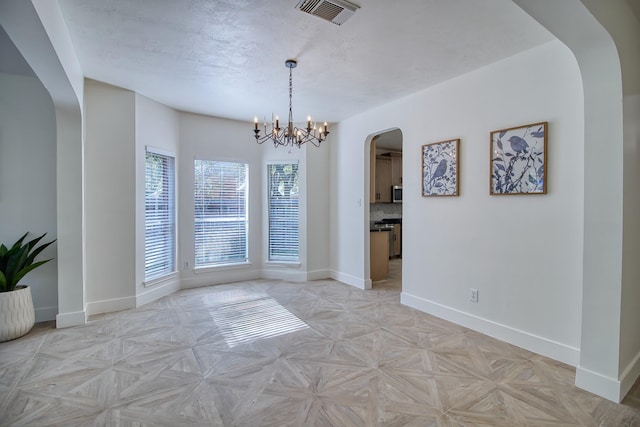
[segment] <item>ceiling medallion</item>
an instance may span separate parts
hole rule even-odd
[[[279,119],[276,115],[274,122],[273,117],[268,131],[266,119],[264,123],[264,135],[260,136],[260,130],[257,115],[254,119],[254,135],[257,143],[261,144],[267,141],[271,141],[277,149],[278,146],[296,146],[300,147],[304,144],[308,142],[317,147],[326,139],[329,133],[326,121],[323,126],[317,126],[311,120],[311,116],[307,116],[307,121],[306,128],[299,128],[294,126],[292,115],[292,69],[297,66],[297,61],[293,59],[288,59],[285,63],[286,67],[289,68],[289,112],[288,123],[285,128],[280,128]]]

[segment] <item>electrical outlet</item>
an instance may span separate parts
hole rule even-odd
[[[469,293],[469,300],[472,302],[477,303],[478,301],[478,290],[476,289],[470,288]]]
[[[190,262],[188,261],[184,261],[184,268],[186,269],[190,268]]]

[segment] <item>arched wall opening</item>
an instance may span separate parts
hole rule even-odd
[[[375,172],[374,168],[376,153],[376,143],[381,137],[387,141],[392,138],[392,142],[385,142],[388,146],[400,151],[402,150],[403,142],[403,135],[401,130],[397,127],[393,127],[369,134],[365,140],[364,147],[364,196],[363,222],[364,228],[364,241],[363,245],[364,251],[364,289],[372,289],[371,268],[371,260],[370,255],[371,251],[370,232],[371,219],[369,206],[374,202],[373,197],[374,192]],[[384,138],[385,134],[391,138]]]
[[[57,2],[41,1],[34,0],[21,2],[0,2],[0,24],[51,96],[55,112],[56,170],[57,258],[58,306],[56,318],[57,327],[80,325],[86,323],[84,283],[84,254],[83,165],[82,104],[83,76],[72,46]]]
[[[634,175],[625,170],[624,163],[637,169],[625,156],[637,147],[638,119],[622,110],[637,108],[637,102],[624,102],[623,87],[638,87],[638,70],[628,64],[637,64],[637,50],[639,29],[633,13],[624,1],[609,3],[605,6],[591,0],[555,2],[541,2],[534,0],[513,0],[526,12],[551,32],[573,52],[578,63],[583,80],[584,102],[584,223],[583,246],[583,287],[580,358],[576,374],[576,385],[613,401],[620,402],[624,397],[640,374],[640,343],[633,333],[627,332],[636,327],[640,317],[624,304],[630,298],[623,298],[623,290],[637,301],[640,296],[637,283],[638,270],[629,259],[629,253],[638,247],[639,236],[637,229],[638,204],[627,195],[638,189]],[[627,70],[621,70],[626,55]],[[605,169],[605,174],[588,172]]]

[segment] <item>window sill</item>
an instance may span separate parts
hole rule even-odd
[[[301,263],[298,261],[265,261],[265,265],[276,266],[286,268],[297,268],[301,266]]]
[[[196,274],[200,274],[218,271],[248,268],[253,264],[248,261],[243,263],[223,264],[207,266],[199,267],[194,267],[192,271]]]
[[[143,281],[143,286],[145,287],[149,287],[165,282],[175,279],[178,277],[178,273],[179,272],[175,271],[165,275],[154,278],[149,280]]]

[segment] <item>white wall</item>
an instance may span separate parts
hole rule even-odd
[[[15,28],[15,36],[21,39],[21,52],[44,85],[52,98],[55,106],[57,150],[56,154],[57,172],[57,229],[58,301],[57,328],[84,324],[86,320],[84,279],[85,281],[83,190],[84,181],[83,174],[83,128],[82,117],[84,77],[57,1],[34,0],[30,2],[4,2],[30,11],[18,19],[14,16],[5,16]]]
[[[135,199],[136,195],[135,168],[135,97],[133,92],[87,79],[85,85],[85,203],[86,225],[86,279],[87,313],[91,314],[118,310],[135,306]]]
[[[365,257],[364,240],[365,236],[364,217],[369,208],[365,196],[365,172],[368,176],[369,170],[365,163],[364,141],[367,135],[376,131],[363,131],[373,128],[377,130],[393,127],[388,124],[396,120],[379,114],[365,113],[339,123],[331,134],[330,169],[330,191],[331,195],[330,216],[330,252],[329,256],[331,273],[331,277],[342,282],[364,289],[368,274],[365,270]],[[368,223],[366,232],[369,233]],[[376,119],[380,120],[377,124]]]
[[[621,398],[626,394],[640,374],[640,335],[637,330],[640,323],[640,265],[637,258],[640,253],[640,192],[638,187],[640,183],[640,95],[629,95],[624,97],[624,211],[623,262],[622,277],[623,281],[621,301],[620,356],[620,378],[623,383],[622,388]]]
[[[85,177],[86,185],[87,293],[87,313],[92,314],[113,311],[140,306],[177,290],[180,286],[178,272],[165,280],[144,284],[145,236],[144,201],[145,171],[145,146],[164,150],[178,155],[179,114],[174,110],[133,92],[89,79],[85,84],[86,126]],[[177,157],[176,168],[179,174]]]
[[[56,127],[54,106],[49,94],[37,78],[4,74],[0,74],[0,219],[0,242],[9,247],[27,231],[31,232],[26,241],[47,232],[41,244],[57,238],[56,219]],[[57,303],[57,263],[55,260],[29,273],[20,283],[31,286],[37,321],[54,320],[58,310]],[[55,243],[46,250],[36,259],[40,260],[58,257]]]
[[[178,233],[180,237],[179,245],[181,272],[181,284],[183,288],[216,284],[260,278],[263,255],[261,242],[262,218],[261,201],[263,189],[263,163],[261,157],[261,148],[256,145],[251,129],[251,123],[211,117],[189,113],[180,113],[179,162],[180,175],[178,185],[178,213],[180,220]],[[194,159],[247,162],[249,166],[249,255],[250,265],[201,269],[196,272],[193,268],[194,262],[194,213],[193,209],[194,167]],[[183,267],[185,260],[189,262],[190,268]]]
[[[168,294],[180,288],[179,275],[179,255],[176,247],[176,274],[166,277],[161,280],[145,284],[144,280],[145,276],[145,165],[146,147],[163,150],[176,156],[176,186],[180,172],[178,165],[179,112],[172,109],[136,93],[135,98],[135,201],[136,208],[135,219],[135,261],[135,281],[136,307]],[[176,225],[181,218],[176,217]]]
[[[144,282],[145,246],[144,190],[145,184],[145,146],[160,149],[176,155],[176,172],[179,173],[178,157],[179,113],[172,109],[131,91],[87,79],[85,96],[86,112],[86,149],[85,154],[86,204],[87,224],[86,228],[87,248],[87,313],[92,314],[114,311],[139,306],[169,294],[180,288],[178,264],[174,275],[148,283]]]
[[[636,0],[611,0],[604,2],[600,0],[580,0],[606,30],[614,41],[620,58],[619,65],[621,69],[623,91],[625,95],[640,94],[640,19],[634,12],[629,3],[633,3]]]
[[[33,6],[49,40],[42,42],[42,49],[47,51],[32,52],[33,60],[39,62],[36,73],[52,96],[56,108],[57,146],[57,192],[58,268],[58,313],[56,320],[56,327],[67,327],[86,323],[84,205],[84,134],[82,117],[84,89],[84,76],[59,7],[58,3],[45,0],[33,0]],[[27,30],[29,39],[33,39],[34,34],[33,30]]]
[[[311,146],[307,147],[306,206],[306,224],[307,280],[314,280],[330,277],[329,263],[330,243],[330,236],[328,230],[330,229],[331,181],[329,162],[331,146],[334,142],[332,129],[333,125],[331,124],[329,138],[318,147]]]
[[[368,135],[396,126],[403,132],[403,238],[403,302],[426,311],[574,365],[578,362],[581,316],[583,167],[584,143],[581,80],[576,61],[570,51],[560,42],[552,42],[403,99],[369,111],[340,123],[332,157],[332,191],[337,202],[331,216],[331,266],[337,277],[355,278],[352,285],[364,280],[364,234],[369,230],[361,207],[357,206],[357,199],[364,198],[365,174],[364,142]],[[489,197],[489,131],[540,121],[549,121],[548,172],[548,195]],[[460,197],[421,198],[421,144],[460,137]],[[479,289],[480,303],[468,302],[468,292],[471,287]]]
[[[622,285],[620,293],[620,319],[618,369],[616,378],[619,382],[616,399],[621,400],[632,386],[640,375],[640,336],[637,331],[637,327],[640,323],[640,264],[636,261],[640,250],[640,174],[637,172],[640,158],[638,151],[640,139],[640,21],[626,1],[620,0],[605,2],[594,0],[583,0],[584,4],[605,28],[615,43],[615,49],[619,57],[619,66],[622,77],[623,139],[623,213],[622,254]],[[611,351],[609,346],[602,346],[608,348],[615,356],[615,351]],[[607,79],[607,83],[611,83],[613,79]],[[615,362],[610,365],[615,368]]]

